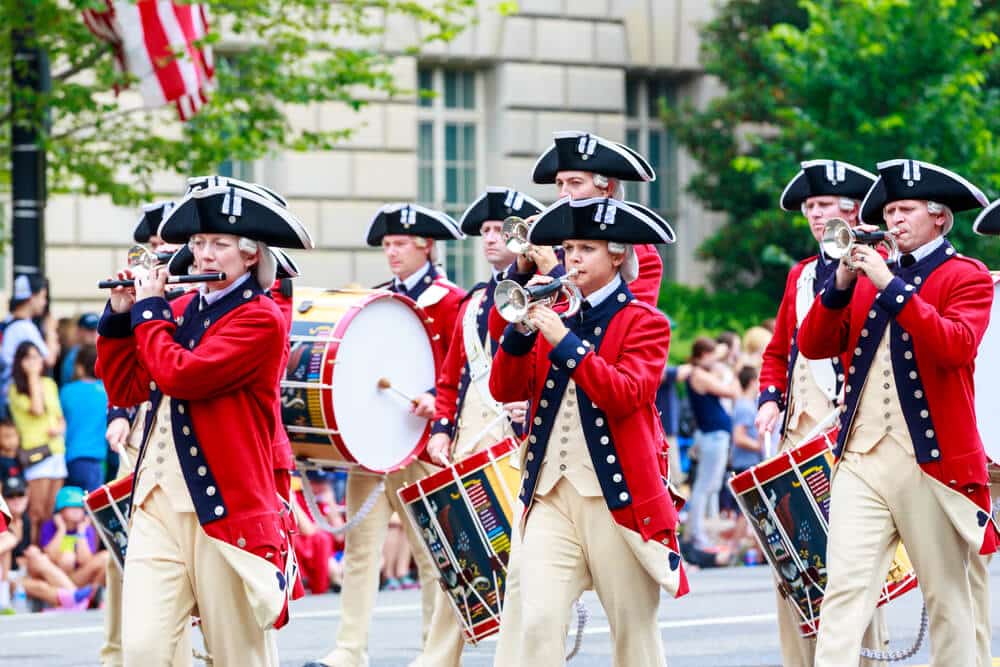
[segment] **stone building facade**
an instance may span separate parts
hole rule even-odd
[[[333,151],[309,153],[282,152],[252,164],[223,164],[221,172],[265,183],[287,197],[291,207],[312,231],[319,249],[295,255],[304,273],[301,284],[336,287],[351,283],[370,285],[389,277],[381,252],[364,246],[363,233],[374,211],[386,201],[415,201],[459,215],[486,185],[516,186],[547,203],[555,198],[554,186],[534,186],[529,179],[536,158],[560,128],[588,130],[635,147],[650,159],[659,176],[655,183],[629,186],[626,194],[661,211],[675,227],[679,243],[665,251],[665,279],[694,284],[705,280],[706,267],[694,258],[695,249],[719,222],[683,191],[696,166],[658,122],[659,100],[704,102],[714,94],[716,84],[700,70],[698,25],[710,18],[711,4],[700,0],[519,0],[518,14],[500,17],[482,1],[477,22],[451,43],[427,46],[418,57],[398,56],[393,66],[399,87],[410,91],[431,90],[434,96],[409,95],[374,99],[359,113],[335,104],[288,109],[291,123],[309,129],[357,128],[353,136]],[[93,285],[122,264],[138,211],[113,206],[102,198],[52,195],[47,208],[47,272],[51,277],[55,312],[62,314],[100,307],[103,296]],[[444,259],[452,278],[466,286],[487,273],[475,240],[448,244]],[[409,21],[390,21],[378,47],[416,43],[420,27]],[[169,176],[156,184],[166,198],[178,195],[184,180]]]

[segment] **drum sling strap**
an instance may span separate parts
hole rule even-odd
[[[796,312],[797,330],[801,325],[810,309],[815,298],[815,285],[818,257],[805,266],[796,283]],[[833,405],[837,400],[837,373],[829,359],[808,359],[807,363],[814,380],[822,392]]]
[[[473,295],[470,299],[462,320],[463,342],[469,371],[470,383],[475,386],[485,404],[493,409],[498,415],[503,414],[502,405],[495,400],[490,393],[488,384],[490,371],[492,363],[492,355],[486,348],[483,341],[480,337],[477,320],[479,310],[486,296],[487,287]],[[487,345],[489,337],[487,332]]]

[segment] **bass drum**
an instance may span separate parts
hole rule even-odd
[[[988,457],[995,464],[1000,464],[1000,411],[997,410],[993,399],[1000,394],[1000,291],[1000,272],[996,271],[992,273],[994,284],[994,298],[991,311],[990,322],[981,342],[976,360],[974,380],[975,384],[975,404],[978,429]],[[995,473],[991,471],[991,475],[997,477]]]
[[[285,376],[281,383],[282,417],[295,457],[333,466],[360,467],[379,474],[399,469],[413,460],[425,446],[430,428],[429,422],[412,414],[409,399],[433,388],[439,361],[425,312],[410,299],[384,290],[295,288],[290,339],[291,348]]]

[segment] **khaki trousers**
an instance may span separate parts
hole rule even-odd
[[[513,664],[523,667],[551,667],[565,664],[566,643],[571,605],[583,591],[593,587],[609,618],[615,667],[661,666],[666,664],[657,622],[660,588],[638,561],[621,535],[602,497],[582,497],[564,477],[547,495],[536,498],[525,523],[520,558],[520,638],[518,642],[519,658]]]
[[[418,567],[422,598],[422,632],[424,643],[434,609],[435,595],[438,588],[435,568],[419,537],[414,532],[396,492],[401,488],[431,474],[436,468],[415,461],[401,470],[386,475],[385,492],[378,497],[369,515],[347,532],[345,537],[344,572],[341,597],[342,615],[336,638],[336,648],[319,661],[333,667],[365,667],[368,663],[367,649],[370,621],[378,592],[381,552],[392,513],[398,513]],[[346,496],[348,518],[355,515],[377,485],[380,477],[372,474],[351,471],[348,477]]]
[[[193,512],[174,512],[163,489],[158,487],[133,511],[122,593],[123,622],[122,637],[125,666],[150,667],[171,665],[188,630],[190,616],[197,610],[202,622],[201,628],[216,667],[276,667],[278,663],[274,632],[261,629],[250,606],[242,579],[224,558],[222,550],[204,532]]]
[[[783,667],[813,667],[815,660],[816,637],[804,638],[799,631],[801,616],[791,603],[776,592],[776,608]],[[872,622],[866,627],[862,646],[878,650],[886,650],[888,643],[888,631],[883,607],[878,607],[875,612]],[[864,667],[885,667],[887,662],[860,659],[858,664]]]
[[[865,626],[875,610],[876,601],[900,538],[906,546],[920,584],[929,615],[933,667],[951,667],[975,664],[975,633],[968,570],[969,546],[954,528],[935,496],[931,486],[938,483],[923,473],[912,455],[892,441],[885,441],[865,454],[846,452],[833,478],[828,555],[828,582],[821,612],[822,619],[816,649],[816,667],[856,666]]]
[[[977,667],[991,667],[992,663],[989,573],[988,568],[993,556],[980,556],[977,550],[971,550],[968,573],[972,595],[973,612],[975,620]],[[995,507],[997,498],[1000,497],[1000,469],[991,463],[989,467],[990,473],[990,491]]]

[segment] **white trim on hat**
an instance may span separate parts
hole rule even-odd
[[[262,185],[245,181],[231,177],[213,175],[209,176],[193,177],[187,179],[188,190],[185,194],[190,193],[196,186],[203,185],[208,188],[230,185],[230,186],[245,190],[251,191],[269,198],[280,205],[287,208],[287,201],[282,197],[272,190]]]
[[[670,244],[676,242],[676,236],[669,224],[664,220],[666,227],[653,220],[643,211],[635,208],[625,201],[604,197],[597,197],[574,200],[567,196],[561,199],[543,211],[533,223],[528,233],[528,239],[531,240],[531,231],[543,220],[545,216],[562,206],[568,201],[571,208],[584,208],[592,205],[605,203],[620,210],[624,210],[633,215],[642,222],[655,231],[665,244]],[[609,212],[605,209],[601,214],[608,217]],[[610,214],[613,221],[615,214]]]
[[[290,278],[295,278],[300,276],[300,271],[297,265],[294,261],[291,256],[281,249],[274,247],[269,247],[270,252],[273,254],[278,266],[280,266]]]
[[[598,135],[586,132],[575,130],[562,130],[553,132],[553,139],[576,138],[586,135],[597,140],[597,143],[617,153],[626,159],[636,170],[639,175],[644,177],[644,182],[650,182],[655,181],[655,173],[650,172],[636,159],[634,155],[615,142],[603,138]],[[545,151],[540,155],[532,169],[532,174],[536,171],[540,163],[550,151],[557,150],[553,140],[553,144]],[[599,173],[592,170],[584,170],[593,173]]]
[[[424,214],[440,222],[456,240],[461,240],[466,238],[460,227],[452,217],[443,212],[427,208],[417,204],[401,202],[386,204],[379,208],[369,223],[365,231],[364,238],[368,238],[374,225],[382,214],[394,213],[404,208],[409,208],[413,210]],[[415,236],[421,236],[418,234],[412,234]]]
[[[902,158],[884,161],[877,163],[877,167],[880,171],[884,168],[895,166],[900,164],[911,163],[919,170],[929,170],[938,172],[956,180],[969,190],[973,197],[984,207],[989,204],[989,200],[979,188],[958,174],[942,167],[929,163],[923,161]],[[920,180],[919,173],[914,180]]]
[[[979,213],[974,222],[972,228],[974,233],[985,236],[993,236],[996,234],[989,234],[980,231],[980,226],[992,212],[1000,206],[1000,199],[997,199],[986,207]]]
[[[846,181],[846,172],[850,171],[869,179],[874,182],[878,180],[879,176],[875,174],[849,163],[837,160],[825,159],[814,159],[800,162],[800,171],[788,183],[782,192],[779,198],[779,205],[783,210],[793,212],[799,209],[787,208],[784,204],[786,196],[791,188],[795,185],[799,178],[806,178],[805,171],[816,166],[822,166],[831,167],[835,164],[843,170],[844,178],[838,179],[837,183]]]
[[[168,213],[164,216],[156,231],[157,235],[163,237],[162,231],[167,223],[180,208],[190,199],[199,199],[221,194],[228,195],[233,188],[241,189],[240,198],[252,201],[278,215],[294,232],[305,249],[311,249],[315,247],[314,242],[307,228],[285,207],[278,204],[269,196],[260,193],[257,188],[247,189],[238,186],[227,180],[225,184],[189,191],[181,201]]]

